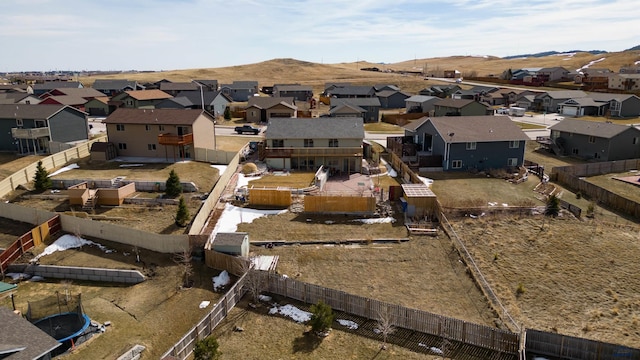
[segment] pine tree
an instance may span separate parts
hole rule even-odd
[[[182,193],[182,186],[179,178],[177,174],[174,170],[171,170],[168,178],[165,184],[165,194],[169,197],[174,198]]]
[[[232,119],[230,107],[226,106],[224,112],[224,119],[226,120],[230,120]]]
[[[547,201],[545,210],[544,215],[547,216],[556,217],[559,215],[560,209],[559,199],[554,195],[551,195],[548,199]]]
[[[34,186],[37,191],[43,191],[48,189],[52,187],[52,182],[47,171],[43,166],[42,161],[38,161],[35,175],[34,176]]]
[[[175,222],[178,226],[184,226],[188,223],[189,217],[190,215],[184,199],[184,197],[180,197],[178,208],[176,213]]]
[[[221,354],[218,349],[219,345],[216,339],[210,336],[197,342],[193,351],[195,360],[215,360],[219,359]]]
[[[310,322],[311,328],[312,326],[312,331],[318,334],[326,333],[330,329],[334,319],[335,315],[334,315],[330,306],[321,301],[316,304],[311,306],[310,310],[312,314]]]

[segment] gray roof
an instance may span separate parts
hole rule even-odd
[[[550,130],[598,137],[603,138],[612,138],[629,129],[633,129],[640,133],[640,130],[637,129],[631,126],[602,122],[598,122],[572,119],[565,119],[550,127]]]
[[[344,105],[352,105],[360,107],[367,106],[367,107],[376,106],[381,106],[380,100],[376,97],[372,97],[370,98],[330,98],[330,107],[334,107]]]
[[[134,90],[136,89],[137,81],[132,81],[120,79],[98,79],[93,82],[92,88],[99,90],[123,90],[126,88],[130,88]]]
[[[562,105],[579,105],[585,107],[587,106],[598,107],[606,106],[609,103],[605,102],[597,102],[592,98],[587,97],[583,98],[569,99],[559,104]]]
[[[599,93],[595,92],[593,93],[589,93],[589,97],[596,101],[601,102],[608,102],[612,100],[616,100],[621,102],[633,97],[637,97],[636,95],[630,94],[626,94],[604,93]]]
[[[0,104],[0,119],[14,119],[18,118],[27,119],[48,119],[59,112],[66,108],[72,109],[81,113],[81,111],[69,106],[61,105],[45,105],[37,104],[39,105],[17,104]]]
[[[257,88],[258,86],[258,81],[233,81],[232,84],[225,84],[221,85],[221,88],[225,87],[231,89],[250,89]]]
[[[406,99],[405,98],[405,102],[414,102],[423,103],[431,100],[438,99],[440,98],[434,96],[420,95],[414,95],[410,97]]]
[[[0,93],[0,103],[5,104],[14,104],[27,97],[31,95],[27,93],[23,93],[17,92],[15,93]]]
[[[397,85],[389,84],[378,84],[374,85],[374,87],[378,92],[381,89],[388,88],[391,90],[400,91],[400,89]]]
[[[189,98],[185,96],[180,96],[176,97],[162,100],[161,102],[156,105],[156,108],[161,108],[165,107],[168,102],[171,102],[179,105],[186,108],[194,106],[195,104],[189,100]],[[198,103],[200,102],[199,100]]]
[[[48,82],[41,84],[34,84],[33,87],[34,90],[47,90],[45,91],[52,90],[58,88],[78,88],[82,87],[80,83],[79,82],[69,81],[50,81],[52,82]]]
[[[408,123],[403,126],[404,129],[415,132],[416,130],[417,129],[429,120],[429,117],[426,116],[415,120],[412,120]]]
[[[319,118],[270,118],[265,137],[267,139],[304,139],[308,138],[321,139],[364,139],[364,128],[363,119],[359,117],[321,117]]]
[[[537,95],[538,98],[541,98],[547,95],[553,99],[571,99],[587,97],[588,96],[584,91],[578,90],[561,90],[557,91],[550,91]]]
[[[162,82],[160,85],[160,90],[167,91],[199,91],[200,87],[201,86],[197,84],[192,82]]]
[[[224,232],[219,232],[218,234],[217,232],[213,241],[213,246],[219,245],[226,246],[241,246],[244,240],[248,233],[244,232],[232,232],[228,233]]]
[[[465,107],[473,103],[477,103],[482,105],[486,107],[488,107],[488,105],[476,101],[472,99],[460,99],[444,98],[446,99],[442,99],[434,104],[436,106],[454,108],[460,109]]]
[[[397,90],[383,90],[376,93],[376,96],[381,97],[389,97],[395,94],[399,94],[397,93],[404,95],[405,97],[409,97],[410,95],[404,92]]]
[[[139,109],[119,108],[102,121],[106,124],[151,124],[174,125],[192,125],[202,114],[213,122],[215,119],[208,112],[198,109]]]
[[[352,114],[356,113],[360,114],[366,112],[366,110],[358,106],[350,104],[341,104],[343,105],[336,106],[330,109],[329,114],[334,115],[340,113],[344,114],[347,113],[352,113]]]
[[[356,86],[350,85],[348,86],[343,86],[334,88],[328,91],[331,95],[369,95],[374,93],[375,89],[371,86]]]
[[[312,87],[307,85],[295,84],[283,84],[281,85],[274,85],[274,89],[275,88],[279,91],[312,91]]]
[[[255,96],[249,98],[247,108],[254,106],[261,109],[268,109],[273,107],[279,104],[282,104],[288,107],[294,109],[298,109],[293,105],[294,101],[293,97],[273,97]]]
[[[28,360],[37,359],[51,352],[61,344],[52,337],[9,309],[4,307],[0,307],[0,321],[3,331],[0,331],[0,354],[5,355],[9,354],[6,360]]]
[[[198,90],[193,91],[181,91],[175,95],[178,97],[186,97],[191,101],[193,105],[197,105],[201,106],[202,98],[203,96],[204,98],[205,105],[211,104],[215,99],[218,95],[222,94],[222,96],[230,102],[234,101],[228,96],[230,95],[225,94],[220,91],[203,91],[202,93]]]
[[[436,117],[428,119],[433,125],[442,138],[447,142],[455,143],[478,142],[515,141],[531,140],[508,116],[456,116],[454,117]]]

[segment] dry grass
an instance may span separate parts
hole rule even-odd
[[[514,123],[524,130],[531,129],[546,129],[546,126],[528,123],[514,121]]]
[[[4,179],[11,175],[17,171],[38,161],[44,157],[42,156],[30,155],[21,157],[15,154],[11,153],[0,153],[0,180]]]
[[[258,179],[249,181],[248,186],[270,188],[285,187],[302,189],[310,186],[313,184],[315,172],[291,172],[286,175],[275,175],[271,174],[265,175]]]
[[[11,220],[4,218],[0,218],[0,249],[5,249],[9,245],[16,241],[18,237],[28,232],[30,232],[34,225],[17,221]]]
[[[545,172],[550,174],[552,167],[558,167],[571,165],[585,163],[584,161],[574,158],[570,157],[560,157],[556,156],[551,153],[539,148],[539,145],[534,141],[527,141],[527,145],[525,153],[525,159],[539,164],[545,167]]]
[[[145,282],[132,286],[74,281],[69,289],[73,293],[81,293],[84,311],[90,318],[99,322],[112,321],[112,326],[108,327],[106,332],[92,339],[87,343],[80,346],[72,354],[61,357],[68,360],[83,359],[114,359],[136,344],[147,346],[143,358],[148,359],[158,359],[165,351],[182,337],[186,331],[211,309],[199,309],[198,304],[203,300],[209,300],[214,304],[220,296],[212,291],[211,277],[217,275],[218,271],[206,268],[202,263],[193,263],[196,271],[194,287],[187,290],[178,290],[177,286],[181,283],[180,268],[173,262],[171,254],[160,254],[141,249],[140,259],[147,265],[135,263],[135,255],[124,256],[124,252],[132,254],[134,250],[122,245],[100,240],[99,242],[118,252],[106,254],[94,247],[84,247],[80,249],[55,253],[40,259],[40,263],[47,264],[133,269],[141,270],[148,278]],[[26,313],[27,301],[53,295],[58,291],[63,291],[64,286],[61,282],[53,280],[42,282],[21,282],[15,297],[16,307]],[[0,306],[11,306],[9,298],[0,301]]]
[[[382,122],[376,123],[370,123],[364,124],[365,131],[373,133],[404,133],[404,129],[396,125],[391,124]]]
[[[638,176],[638,172],[627,172],[625,173],[613,173],[602,175],[589,177],[585,179],[588,182],[597,185],[614,193],[637,202],[640,202],[640,186],[627,183],[613,178],[614,177],[621,177]]]
[[[640,342],[640,327],[637,320],[637,312],[640,307],[640,278],[636,276],[640,269],[637,259],[640,254],[640,229],[637,224],[632,228],[605,225],[596,221],[580,221],[565,217],[552,220],[541,231],[542,217],[519,219],[511,218],[480,220],[464,220],[455,224],[456,232],[464,239],[476,262],[513,316],[526,327],[637,347]],[[526,290],[519,296],[515,295],[520,282]]]
[[[216,136],[216,148],[219,150],[229,151],[236,152],[243,148],[245,145],[251,141],[256,141],[259,139],[255,138],[250,139],[243,136]]]
[[[536,193],[533,190],[538,183],[538,179],[533,175],[528,181],[518,184],[510,183],[503,179],[489,178],[485,175],[455,174],[459,178],[444,178],[452,174],[433,173],[435,174],[426,174],[435,180],[431,188],[437,196],[442,205],[446,207],[466,207],[487,206],[488,202],[497,202],[501,207],[503,203],[512,206],[520,206],[543,205],[535,196]]]

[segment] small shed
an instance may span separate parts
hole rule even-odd
[[[91,147],[90,152],[90,157],[92,161],[108,161],[117,157],[117,151],[114,143],[108,142],[94,142]]]
[[[230,255],[238,255],[246,258],[249,254],[249,237],[247,233],[241,232],[231,232],[229,233],[217,233],[213,239],[211,249],[218,252]]]
[[[437,200],[436,196],[426,184],[402,184],[402,189],[406,203],[406,212],[408,217],[431,217],[437,210]]]

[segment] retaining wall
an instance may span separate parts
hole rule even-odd
[[[68,279],[86,281],[94,281],[120,283],[135,284],[145,281],[145,277],[138,270],[125,270],[98,268],[45,265],[35,265],[18,264],[14,265],[9,265],[8,272],[19,272],[37,276],[41,276],[45,278]]]
[[[98,179],[52,179],[53,188],[58,189],[65,189],[82,183],[87,182],[89,188],[95,189],[98,188],[113,188],[112,180]],[[120,181],[121,185],[134,183],[136,191],[160,192],[164,192],[166,188],[166,180],[150,181],[139,181],[124,180]],[[197,186],[192,182],[181,182],[183,192],[197,192],[198,190]]]

